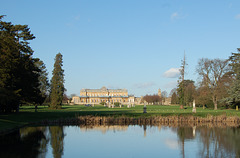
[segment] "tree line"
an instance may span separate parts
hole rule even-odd
[[[0,16],[0,112],[7,112],[18,111],[20,105],[27,104],[35,105],[36,107],[43,104],[48,98],[50,101],[50,107],[55,108],[55,109],[60,108],[62,104],[63,96],[65,90],[64,85],[64,71],[62,67],[63,62],[61,53],[58,53],[55,58],[55,61],[53,73],[52,72],[53,76],[49,84],[48,73],[45,65],[43,61],[38,58],[34,58],[33,55],[34,52],[28,43],[36,37],[31,33],[30,28],[26,25],[15,25],[10,22],[3,21],[4,16]]]
[[[182,106],[191,106],[191,105],[195,99],[197,105],[204,107],[202,108],[208,107],[212,107],[217,111],[218,107],[229,108],[235,108],[240,102],[240,49],[238,48],[237,53],[233,53],[228,59],[211,59],[205,58],[199,59],[196,70],[200,80],[197,84],[192,80],[188,80],[184,79],[185,70],[186,64],[185,57],[184,57],[180,71],[180,75],[177,88],[176,88],[171,91],[172,96],[171,104],[179,104]]]

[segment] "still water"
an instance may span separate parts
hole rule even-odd
[[[45,157],[49,158],[53,157],[58,158],[62,157],[67,158],[81,157],[85,158],[89,157],[108,158],[127,158],[172,157],[225,157],[231,158],[240,157],[240,128],[220,127],[212,127],[202,126],[198,127],[194,126],[190,127],[149,126],[138,126],[140,125],[122,126],[115,125],[113,126],[58,126],[36,127],[26,127],[9,134],[0,136],[0,158],[11,157],[15,158],[40,157]]]

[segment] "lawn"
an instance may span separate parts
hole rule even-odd
[[[51,120],[65,118],[70,118],[78,116],[84,116],[88,115],[99,116],[112,116],[119,117],[117,116],[136,117],[140,117],[163,116],[169,116],[176,115],[187,116],[191,115],[195,116],[206,117],[208,114],[216,116],[217,115],[236,116],[240,116],[240,112],[232,109],[230,110],[219,110],[207,109],[197,108],[197,113],[195,114],[192,113],[192,107],[185,107],[185,109],[179,109],[179,106],[171,106],[149,105],[147,107],[147,113],[143,114],[143,105],[138,105],[134,107],[130,108],[125,107],[119,108],[109,108],[102,105],[96,105],[93,107],[87,107],[83,105],[65,105],[61,108],[63,109],[55,110],[50,109],[46,106],[38,106],[38,112],[35,112],[34,106],[25,106],[21,107],[19,113],[5,114],[0,114],[0,131],[14,128],[34,122],[38,122],[42,120]]]

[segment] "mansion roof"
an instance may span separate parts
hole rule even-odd
[[[108,89],[105,87],[100,88],[102,89],[83,89],[79,92],[128,92],[127,89]]]

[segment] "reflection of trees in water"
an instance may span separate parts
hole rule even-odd
[[[54,158],[59,158],[62,156],[63,152],[63,142],[64,136],[63,127],[57,126],[52,126],[48,128],[46,127],[30,127],[22,128],[13,132],[9,134],[0,136],[0,157],[3,158],[7,157],[12,158],[27,158],[42,157],[46,157],[47,150],[47,146],[49,142],[50,139]]]
[[[193,130],[193,128],[191,127],[178,127],[177,129],[177,133],[179,140],[179,141],[181,145],[181,154],[183,158],[185,157],[185,141],[187,140],[194,139]]]
[[[199,128],[198,133],[199,131],[200,137],[200,139],[203,144],[201,150],[199,150],[199,155],[200,153],[201,157],[240,157],[240,128],[218,128],[214,127],[216,128]]]
[[[63,143],[64,138],[64,134],[63,127],[61,126],[50,126],[49,128],[51,136],[51,145],[53,150],[53,154],[54,158],[61,158],[62,154],[63,156],[64,141]]]
[[[48,133],[49,133],[46,127],[27,127],[25,128],[21,128],[20,130],[20,134],[22,138],[24,137],[28,137],[28,135],[37,131],[41,131],[44,137],[39,141],[40,145],[38,150],[39,152],[38,157],[45,157],[45,156],[47,152],[47,145],[49,142],[50,137]]]
[[[13,133],[2,136],[0,136],[0,157],[28,158],[29,157],[46,157],[47,150],[49,141],[51,142],[52,150],[53,157],[59,158],[63,155],[64,147],[64,131],[63,127],[59,126],[52,126],[50,127],[29,127],[14,131]],[[182,157],[185,157],[185,150],[189,152],[190,148],[186,149],[185,143],[195,138],[198,142],[198,151],[195,153],[196,157],[240,157],[240,128],[224,127],[226,128],[216,127],[201,126],[195,127],[196,126],[192,127],[170,127],[171,131],[175,132],[177,134],[181,150]],[[164,130],[169,128],[169,126],[147,126],[143,125],[136,129],[144,130],[148,135],[157,131]],[[113,130],[126,131],[128,128],[128,126],[108,126],[106,127],[100,126],[95,127],[91,127],[90,130]],[[87,131],[88,127],[82,128]],[[196,127],[196,138],[194,129],[195,129]]]
[[[17,130],[12,133],[6,135],[0,136],[0,157],[19,158],[33,158],[39,156],[40,153],[46,153],[46,150],[47,140],[44,134],[45,128],[31,127],[27,127],[29,128],[24,128],[20,130]]]
[[[190,127],[172,127],[172,131],[176,132],[179,139],[179,143],[181,144],[181,151],[182,157],[185,157],[185,146],[184,146],[186,141],[191,139],[195,139],[195,128],[196,130],[196,139],[200,140],[199,145],[200,145],[199,149],[199,153],[195,153],[200,157],[207,157],[205,158],[214,157],[240,157],[240,128],[232,128],[228,127],[224,128],[215,127],[209,128],[205,126],[201,127],[196,127],[198,128]]]

